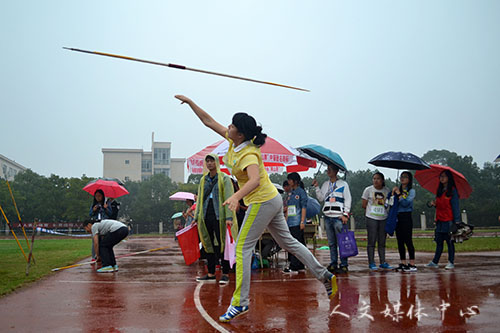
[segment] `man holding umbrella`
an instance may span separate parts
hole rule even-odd
[[[316,187],[316,195],[318,200],[324,202],[323,212],[325,216],[325,228],[327,233],[328,243],[330,250],[331,262],[327,269],[333,273],[348,273],[348,262],[347,258],[340,258],[341,264],[338,268],[338,253],[337,234],[342,231],[343,225],[347,224],[351,206],[352,199],[349,187],[346,181],[338,179],[337,175],[339,170],[338,166],[334,164],[328,164],[327,173],[330,179],[324,183],[320,188],[317,181],[314,179],[312,185]]]

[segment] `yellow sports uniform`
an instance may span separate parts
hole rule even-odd
[[[249,302],[248,298],[250,286],[252,253],[256,243],[266,228],[281,247],[293,254],[310,269],[319,280],[329,279],[331,275],[315,258],[307,248],[291,236],[283,214],[283,202],[277,190],[270,180],[261,158],[260,148],[247,141],[236,147],[226,134],[226,138],[229,142],[229,148],[223,160],[225,165],[236,178],[241,189],[248,181],[248,175],[245,169],[250,165],[258,165],[260,182],[257,188],[244,197],[244,202],[248,206],[243,223],[238,235],[236,247],[236,286],[231,303],[232,306],[248,306]],[[221,317],[223,321],[228,321]]]

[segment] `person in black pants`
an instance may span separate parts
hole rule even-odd
[[[415,191],[412,187],[413,177],[411,173],[405,170],[400,177],[400,186],[393,188],[392,194],[398,197],[398,212],[397,217],[398,221],[395,229],[399,252],[401,261],[399,265],[396,269],[396,271],[412,272],[416,272],[417,268],[415,265],[415,251],[412,239],[413,221],[412,222],[413,201],[415,197]],[[406,248],[408,251],[409,257],[409,261],[406,263]]]
[[[238,224],[233,222],[233,213],[227,206],[223,206],[222,203],[234,194],[233,184],[230,178],[219,170],[219,160],[217,155],[210,154],[205,157],[205,165],[208,172],[201,178],[198,190],[196,209],[194,216],[198,226],[199,236],[206,254],[208,274],[195,278],[199,282],[216,282],[215,270],[218,262],[222,260],[222,275],[218,283],[224,285],[229,284],[229,262],[224,259],[224,253],[226,238],[226,227],[230,227],[233,238],[236,239],[238,231]]]
[[[127,226],[119,221],[111,220],[103,220],[97,224],[92,221],[87,221],[83,224],[86,231],[92,234],[94,245],[94,249],[97,257],[96,262],[102,261],[102,267],[96,271],[99,273],[105,273],[118,271],[118,267],[114,254],[113,247],[122,240],[127,237],[129,231]]]

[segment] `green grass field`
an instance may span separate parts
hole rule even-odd
[[[23,285],[37,280],[51,273],[51,269],[72,264],[86,257],[90,257],[91,247],[91,239],[35,239],[33,254],[37,264],[31,264],[29,275],[26,277],[26,261],[14,239],[2,239],[0,242],[0,251],[2,259],[2,263],[0,266],[0,296],[6,294]],[[22,238],[21,246],[24,242],[24,249],[27,256],[28,254],[26,243]]]

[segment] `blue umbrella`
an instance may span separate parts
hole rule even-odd
[[[417,156],[411,153],[397,152],[390,151],[381,154],[371,159],[368,163],[376,166],[397,169],[419,170],[430,169],[430,165]]]
[[[500,155],[498,155],[496,159],[495,158],[494,162],[500,162]]]
[[[298,150],[303,152],[308,155],[326,164],[332,164],[336,166],[341,170],[346,172],[347,168],[343,160],[339,154],[319,145],[311,144],[297,148]]]

